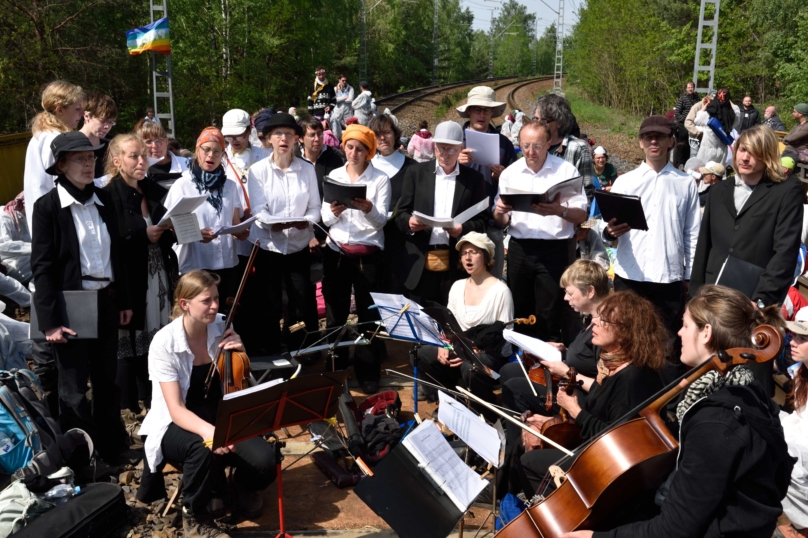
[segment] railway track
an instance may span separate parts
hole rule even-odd
[[[507,97],[508,109],[512,110],[515,109],[521,109],[519,105],[516,100],[516,92],[525,86],[540,81],[548,80],[554,78],[551,76],[547,76],[545,77],[535,78],[517,85],[509,92]]]
[[[483,83],[495,81],[512,80],[518,77],[509,76],[490,79],[491,78],[464,81],[437,86],[430,86],[408,90],[404,92],[383,97],[376,100],[376,104],[380,109],[389,108],[394,115],[397,110],[411,103],[433,94],[454,88],[466,86],[476,83]]]

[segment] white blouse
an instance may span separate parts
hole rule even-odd
[[[463,331],[481,325],[490,324],[496,321],[507,322],[513,320],[513,301],[511,291],[503,281],[499,280],[488,290],[479,305],[472,307],[465,306],[465,289],[468,279],[463,279],[455,282],[450,291],[447,307],[454,315]]]
[[[61,133],[54,131],[41,131],[34,134],[27,147],[24,172],[24,191],[26,215],[31,216],[33,212],[34,202],[54,188],[56,176],[46,173],[45,169],[52,165],[55,161],[51,148],[51,142]]]
[[[363,184],[367,186],[366,197],[373,203],[373,208],[366,214],[357,208],[347,208],[339,217],[335,217],[330,208],[330,203],[322,202],[321,214],[324,225],[330,227],[329,234],[336,241],[342,244],[360,244],[384,248],[384,234],[383,229],[387,221],[387,214],[390,201],[390,183],[388,177],[369,163],[365,171],[354,184],[359,185]],[[351,184],[347,171],[347,164],[340,168],[332,171],[329,175],[330,179],[342,183]],[[331,249],[338,250],[329,237],[328,242]]]
[[[286,255],[298,252],[308,247],[309,242],[314,236],[312,223],[302,230],[293,227],[280,231],[272,231],[272,224],[266,224],[260,221],[271,217],[305,217],[311,222],[319,222],[321,205],[316,174],[313,165],[299,158],[294,158],[289,168],[284,172],[271,157],[255,163],[248,172],[248,191],[254,214],[259,219],[252,224],[249,239],[250,244],[259,239],[261,248]]]
[[[226,234],[219,236],[208,243],[198,242],[181,245],[177,244],[173,247],[179,259],[179,270],[181,274],[196,269],[216,270],[230,268],[236,266],[238,262],[236,247],[236,240],[233,235]],[[198,218],[200,229],[209,228],[216,229],[224,225],[232,225],[235,211],[239,209],[239,215],[243,214],[243,209],[238,191],[240,187],[233,180],[227,179],[224,185],[222,199],[222,210],[218,214],[214,207],[207,201],[199,206],[194,212]],[[192,180],[190,169],[171,186],[164,203],[165,207],[169,207],[183,196],[196,196],[201,195]]]
[[[181,316],[158,331],[151,342],[148,359],[149,375],[152,385],[152,405],[140,428],[138,435],[147,436],[144,447],[145,455],[150,469],[154,472],[163,459],[161,441],[172,420],[160,384],[164,382],[179,382],[183,401],[185,401],[190,385],[191,376],[193,369],[194,355],[189,346]],[[207,344],[208,353],[212,360],[217,356],[218,346],[225,324],[224,316],[218,315],[216,321],[208,325]]]
[[[785,440],[788,446],[789,455],[797,459],[792,471],[790,483],[786,497],[782,501],[784,512],[792,522],[802,527],[808,527],[808,406],[803,406],[800,410],[790,413],[780,412],[780,418]]]

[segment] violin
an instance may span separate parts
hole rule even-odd
[[[520,514],[497,533],[499,538],[558,538],[564,533],[582,529],[594,530],[610,516],[632,499],[656,490],[670,474],[675,464],[679,445],[662,420],[659,412],[665,405],[707,372],[715,370],[723,375],[736,366],[768,362],[780,353],[783,342],[780,334],[773,326],[761,325],[753,331],[752,342],[756,349],[737,348],[718,352],[696,368],[685,374],[618,420],[608,430],[575,451],[575,460],[564,475],[558,487],[543,499]]]
[[[244,389],[255,384],[251,374],[250,359],[245,352],[229,350],[221,350],[214,364],[218,370],[222,381],[224,395]],[[256,240],[251,252],[243,275],[234,300],[225,322],[224,333],[230,328],[248,277],[251,272],[260,242]],[[208,388],[213,372],[213,364],[208,376]]]
[[[552,417],[543,423],[539,431],[545,438],[549,439],[566,448],[573,449],[581,445],[583,441],[580,426],[571,419],[565,409],[561,408],[560,413]],[[535,449],[554,448],[542,439],[523,431],[522,434],[523,442],[526,452]],[[567,377],[567,381],[561,384],[565,393],[571,397],[576,386],[578,386],[577,373],[574,368],[570,368]],[[547,394],[551,394],[550,387]]]

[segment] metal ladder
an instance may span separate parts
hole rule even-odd
[[[720,0],[701,0],[696,49],[693,76],[693,81],[696,86],[696,93],[707,93],[714,88],[715,63],[717,53],[719,12]],[[709,72],[709,82],[707,87],[700,86],[699,79],[699,72]],[[709,66],[701,66],[701,59],[702,51],[709,51],[710,57]],[[714,5],[714,14],[713,18],[709,20],[705,19],[705,12],[708,4]],[[708,43],[704,43],[704,29],[712,26],[712,40]]]
[[[553,84],[553,93],[563,94],[562,88],[563,66],[563,50],[564,28],[564,10],[565,12],[564,0],[559,0],[558,15],[558,21],[556,30],[557,40],[556,47],[555,64]]]
[[[153,92],[155,116],[160,119],[164,129],[169,137],[175,138],[174,106],[172,80],[171,54],[156,54],[151,51],[151,63],[153,83]],[[158,0],[162,4],[155,4],[155,0],[150,0],[151,23],[161,18],[168,17],[167,0]],[[168,112],[163,112],[166,108],[166,99]],[[158,63],[165,67],[161,69]]]

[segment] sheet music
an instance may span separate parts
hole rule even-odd
[[[203,195],[191,196],[184,196],[178,199],[175,204],[168,208],[165,214],[161,220],[157,225],[160,226],[167,224],[170,219],[175,216],[191,213],[208,199],[208,194]]]
[[[252,223],[256,221],[257,216],[253,216],[243,221],[237,225],[224,225],[214,230],[214,234],[218,235],[231,234],[235,235],[245,230],[249,229]]]
[[[434,228],[452,228],[457,225],[462,225],[470,219],[489,207],[489,196],[472,206],[455,217],[442,218],[426,215],[417,211],[413,211],[412,215],[416,217],[419,221]]]
[[[529,353],[548,362],[557,362],[562,360],[562,355],[560,351],[554,347],[539,339],[529,337],[506,328],[503,332],[503,336],[505,340],[515,345],[524,351]]]
[[[275,386],[284,382],[286,380],[279,378],[251,387],[227,394],[223,396],[223,400],[230,400],[253,393]]]
[[[187,213],[172,216],[171,220],[177,240],[177,244],[185,244],[200,241],[203,239],[196,214],[194,213]]]
[[[259,216],[254,217],[257,218],[259,223],[268,225],[281,224],[299,222],[310,222],[310,219],[303,217],[274,216],[272,216],[264,213]]]
[[[443,391],[439,391],[439,421],[459,437],[478,454],[494,466],[499,467],[500,461],[501,439],[496,429],[488,424],[465,406],[447,394]]]
[[[465,133],[466,149],[473,149],[473,163],[485,166],[493,164],[500,165],[499,144],[499,138],[497,134],[493,133],[480,133],[466,128]]]
[[[416,341],[442,347],[446,344],[440,339],[440,330],[436,321],[422,311],[421,306],[401,295],[377,293],[372,292],[371,295],[375,305],[379,310],[381,321],[390,336],[411,341]],[[401,315],[397,314],[409,303],[410,307]]]
[[[421,468],[430,476],[435,483],[454,503],[461,512],[465,512],[482,490],[487,486],[488,482],[472,471],[455,452],[443,436],[435,423],[430,420],[425,420],[401,442],[407,448],[419,463]]]

